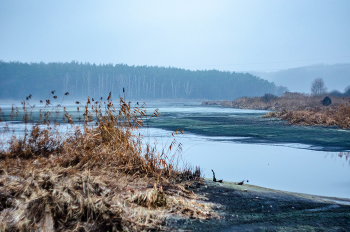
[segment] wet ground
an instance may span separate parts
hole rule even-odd
[[[177,230],[188,231],[350,231],[350,199],[333,198],[286,192],[268,189],[250,185],[236,185],[230,182],[216,183],[209,180],[205,180],[200,188],[192,190],[196,193],[205,196],[209,201],[218,205],[216,209],[222,219],[203,220],[185,219],[169,219],[168,224]]]

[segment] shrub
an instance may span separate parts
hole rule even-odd
[[[326,96],[322,101],[322,105],[324,106],[328,106],[332,104],[332,101],[330,97]]]
[[[266,103],[273,99],[275,99],[279,98],[275,95],[268,93],[267,93],[261,97],[261,100]]]
[[[342,95],[346,96],[350,96],[350,86],[347,86],[344,91],[344,94]]]
[[[344,95],[339,91],[338,90],[334,90],[328,93],[330,94],[328,95],[333,96],[338,96],[339,97]]]

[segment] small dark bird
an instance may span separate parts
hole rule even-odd
[[[80,104],[80,102],[78,101],[76,101],[76,104]]]
[[[103,97],[101,97],[100,99],[102,102]]]
[[[92,98],[92,101],[94,101],[94,98]]]
[[[41,101],[40,99],[40,103],[43,103],[42,99]]]
[[[67,92],[63,95],[69,95],[69,92]]]
[[[57,96],[53,96],[54,99],[57,99]]]
[[[123,88],[123,94],[125,91],[124,86]]]
[[[50,93],[54,94],[56,91],[54,90]]]

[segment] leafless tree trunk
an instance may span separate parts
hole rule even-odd
[[[99,90],[99,96],[101,96],[101,76],[99,75],[98,74],[99,82],[98,86]]]
[[[78,92],[77,88],[78,84],[77,85],[78,81],[78,78],[76,76],[76,87],[75,85],[76,89],[75,87],[76,92],[75,90],[75,95],[78,96]]]
[[[316,78],[312,83],[311,90],[311,94],[315,96],[318,96],[326,93],[327,89],[324,84],[324,82],[322,78]]]
[[[155,81],[155,77],[153,77],[153,98],[155,98],[155,88],[156,82]]]
[[[68,87],[69,77],[69,73],[66,73],[63,79],[63,91],[64,93],[68,91]]]
[[[192,83],[191,85],[190,81],[188,81],[184,83],[185,94],[188,96],[188,94],[189,96],[192,90]]]
[[[87,94],[89,97],[90,91],[90,80],[91,74],[90,76],[90,71],[87,71]]]

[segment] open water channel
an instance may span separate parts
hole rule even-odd
[[[159,148],[168,147],[174,138],[182,145],[182,157],[184,162],[194,166],[200,166],[204,175],[212,178],[211,168],[215,171],[217,178],[226,181],[235,181],[249,180],[249,184],[280,190],[312,194],[317,195],[350,198],[350,130],[344,130],[333,127],[288,125],[279,119],[261,118],[268,111],[254,110],[245,110],[212,106],[202,106],[198,103],[148,103],[146,112],[150,114],[157,109],[163,115],[146,121],[146,128],[141,130],[146,142],[152,144],[156,143]],[[17,134],[23,132],[23,125],[17,121],[9,121],[9,128],[17,128]],[[6,133],[4,129],[6,122],[2,122],[0,126],[2,139],[6,137]],[[66,107],[71,113],[76,114],[76,106]],[[10,109],[8,105],[0,105],[3,112]],[[184,130],[184,134],[174,133],[176,129]]]

